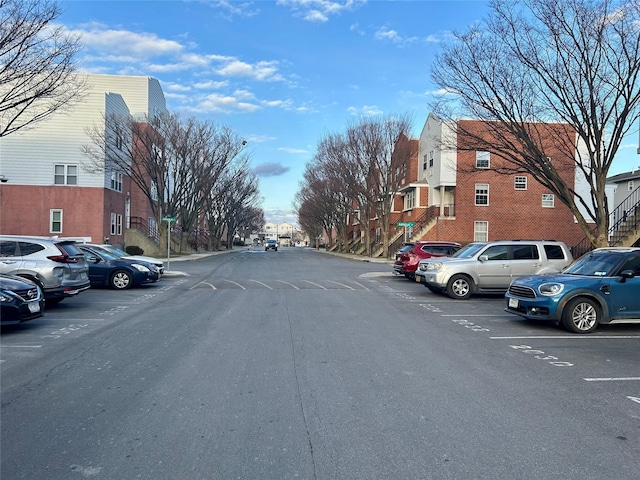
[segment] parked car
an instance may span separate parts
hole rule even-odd
[[[414,279],[416,270],[420,261],[424,259],[438,257],[451,256],[463,246],[455,242],[433,241],[418,241],[416,242],[407,243],[396,253],[396,260],[393,267],[394,274],[403,275],[410,279]]]
[[[99,251],[110,253],[124,260],[128,260],[139,261],[149,263],[155,265],[159,270],[160,275],[164,275],[164,264],[162,260],[157,259],[153,257],[138,255],[129,255],[124,251],[119,249],[112,245],[108,244],[102,244],[98,245],[94,244],[87,244],[87,246]]]
[[[506,302],[506,311],[533,320],[549,320],[560,323],[568,331],[576,333],[590,333],[600,324],[627,323],[640,323],[640,248],[609,247],[594,250],[584,255],[561,273],[553,275],[520,277],[512,282],[505,296]]]
[[[473,294],[482,292],[495,293],[504,293],[508,288],[513,278],[527,275],[551,273],[557,273],[574,261],[570,250],[565,243],[554,241],[542,241],[516,240],[510,241],[476,242],[468,244],[449,258],[422,260],[416,272],[416,281],[422,283],[433,292],[446,292],[452,299],[466,299]]]
[[[43,315],[45,303],[44,297],[40,288],[37,284],[27,279],[12,275],[0,274],[0,325],[11,325],[16,324],[40,317]]]
[[[45,298],[47,305],[57,303],[68,297],[76,295],[90,287],[88,275],[88,266],[84,256],[74,241],[48,237],[0,235],[0,273],[15,275],[31,280],[39,286]]]
[[[271,239],[267,239],[265,242],[265,251],[269,251],[267,250],[272,249],[275,251],[279,250],[278,249],[278,244],[276,240]]]
[[[92,286],[104,286],[120,290],[158,281],[160,275],[157,267],[149,263],[122,259],[105,251],[100,251],[87,245],[80,245],[79,247],[84,253],[87,259],[89,266],[89,277]]]

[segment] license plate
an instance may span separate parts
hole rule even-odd
[[[415,277],[415,281],[419,283],[421,283],[421,276],[416,275]]]
[[[508,307],[511,308],[518,308],[519,304],[519,302],[517,299],[511,298],[510,298],[508,302]]]
[[[28,308],[31,313],[36,313],[40,311],[40,307],[39,303],[30,303],[29,305],[28,303]]]

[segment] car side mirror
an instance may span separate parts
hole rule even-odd
[[[620,273],[620,277],[622,278],[622,281],[625,281],[627,279],[633,278],[636,276],[634,272],[635,271],[628,269],[630,270],[625,270]]]
[[[479,261],[482,262],[488,261],[489,259],[488,255],[482,255],[480,256],[479,257]]]

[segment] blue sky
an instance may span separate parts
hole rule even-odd
[[[260,188],[267,221],[295,221],[293,203],[306,163],[312,160],[318,142],[325,134],[343,131],[349,123],[367,114],[409,114],[414,122],[414,134],[417,138],[429,112],[428,104],[437,90],[429,78],[430,63],[452,30],[463,30],[486,14],[487,2],[483,0],[438,1],[304,0],[216,1],[137,1],[61,0],[63,13],[59,20],[66,28],[80,35],[85,48],[82,54],[82,70],[97,73],[152,76],[160,80],[169,110],[230,126],[246,140],[253,167],[260,178]],[[621,149],[611,174],[632,170],[640,165],[637,129]]]

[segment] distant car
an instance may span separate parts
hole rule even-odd
[[[157,282],[160,276],[157,266],[148,263],[122,259],[110,253],[89,247],[88,245],[79,245],[79,247],[84,253],[87,259],[89,266],[89,277],[92,286],[104,286],[119,290],[126,289],[148,283]]]
[[[9,325],[16,324],[42,316],[44,309],[44,297],[39,286],[35,283],[24,278],[11,275],[0,274],[0,325]]]
[[[566,244],[562,242],[543,240],[512,240],[507,241],[474,242],[467,245],[450,257],[439,259],[429,259],[421,261],[416,272],[416,281],[422,283],[433,292],[443,292],[453,299],[466,299],[475,293],[505,293],[513,278],[527,275],[551,273],[557,273],[574,261],[570,250]]]
[[[415,242],[407,243],[396,253],[396,260],[393,267],[394,274],[403,275],[407,278],[414,279],[416,270],[420,261],[427,258],[451,256],[463,246],[455,242],[433,241],[419,241]]]
[[[278,249],[278,244],[276,240],[271,239],[267,239],[265,242],[265,251],[269,251],[267,250],[272,249],[275,251],[279,250]]]
[[[76,295],[90,287],[88,275],[88,266],[84,256],[74,241],[50,237],[0,235],[0,273],[15,275],[28,279],[36,283],[42,291],[48,305],[60,302],[65,298]]]
[[[506,311],[533,320],[549,320],[560,323],[568,331],[576,333],[590,333],[600,324],[629,323],[640,323],[640,248],[609,247],[597,249],[585,254],[561,273],[554,275],[530,276],[514,279],[505,295],[506,303]]]
[[[98,245],[94,244],[87,244],[87,246],[91,247],[100,251],[105,251],[125,260],[131,260],[140,261],[153,264],[158,267],[160,275],[164,275],[164,265],[162,260],[157,259],[153,257],[138,255],[130,255],[112,245],[108,244],[102,244]]]

